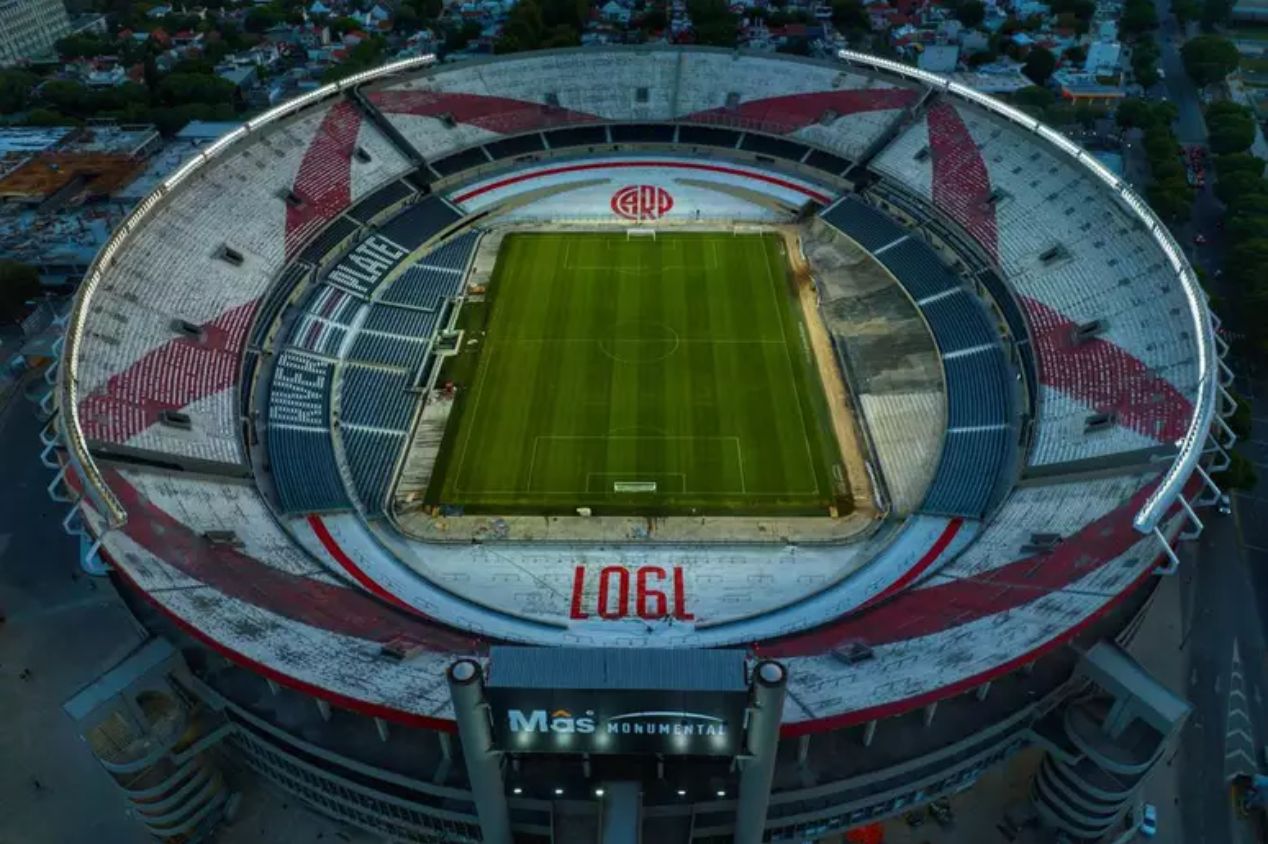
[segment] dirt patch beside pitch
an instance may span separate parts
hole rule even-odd
[[[782,233],[805,325],[807,329],[816,364],[828,404],[834,432],[839,446],[841,459],[845,467],[856,514],[877,516],[871,478],[866,465],[866,450],[850,394],[819,311],[818,293],[800,249],[796,230],[782,229]]]

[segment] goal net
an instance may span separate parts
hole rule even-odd
[[[613,486],[613,492],[642,493],[649,493],[656,492],[657,488],[657,483],[653,481],[614,481]]]
[[[656,229],[645,228],[643,229],[626,229],[627,240],[633,239],[641,237],[656,240]]]

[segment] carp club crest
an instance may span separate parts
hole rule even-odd
[[[672,209],[674,202],[671,194],[663,188],[655,185],[628,185],[615,192],[611,199],[611,209],[620,217],[631,220],[652,220],[661,218]]]

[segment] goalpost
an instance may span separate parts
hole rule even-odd
[[[657,483],[653,481],[617,481],[613,483],[613,492],[620,493],[653,493],[657,491]]]
[[[634,239],[640,237],[648,237],[654,241],[656,238],[656,230],[651,228],[634,229],[626,229],[627,240]]]

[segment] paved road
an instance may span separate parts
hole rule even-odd
[[[1197,545],[1185,549],[1181,605],[1184,622],[1181,656],[1187,681],[1185,691],[1195,710],[1182,738],[1181,808],[1185,842],[1196,844],[1221,844],[1243,840],[1247,831],[1232,815],[1226,781],[1235,773],[1245,772],[1258,762],[1259,748],[1268,738],[1268,709],[1264,704],[1268,691],[1263,654],[1265,605],[1261,583],[1268,561],[1268,553],[1244,546],[1248,515],[1240,499],[1231,518],[1205,512],[1207,528]]]
[[[1198,543],[1183,550],[1181,601],[1183,620],[1181,655],[1187,694],[1196,709],[1183,735],[1179,757],[1181,769],[1179,798],[1184,842],[1195,844],[1235,844],[1257,840],[1250,825],[1236,818],[1225,783],[1231,775],[1251,769],[1263,760],[1260,748],[1268,742],[1268,679],[1265,672],[1265,622],[1268,618],[1268,491],[1235,495],[1233,517],[1222,517],[1209,510],[1201,514],[1208,526]],[[1161,26],[1158,35],[1165,78],[1161,93],[1178,107],[1174,129],[1181,144],[1206,146],[1207,137],[1198,90],[1185,74],[1179,51],[1182,35],[1170,13],[1171,0],[1154,0]],[[1186,245],[1193,263],[1206,271],[1209,286],[1218,294],[1224,286],[1217,275],[1224,246],[1218,222],[1224,212],[1213,194],[1213,172],[1197,195],[1189,224],[1176,227],[1177,238]],[[1268,381],[1250,372],[1242,372],[1237,386],[1259,411],[1251,441],[1241,448],[1259,467],[1260,476],[1268,479]],[[1193,241],[1198,233],[1208,241],[1199,247]]]
[[[1163,84],[1167,98],[1177,106],[1178,116],[1175,127],[1176,134],[1181,144],[1205,144],[1207,135],[1197,88],[1185,73],[1180,54],[1182,34],[1170,12],[1171,0],[1154,0],[1160,24],[1157,36],[1161,54],[1160,67],[1164,72]]]

